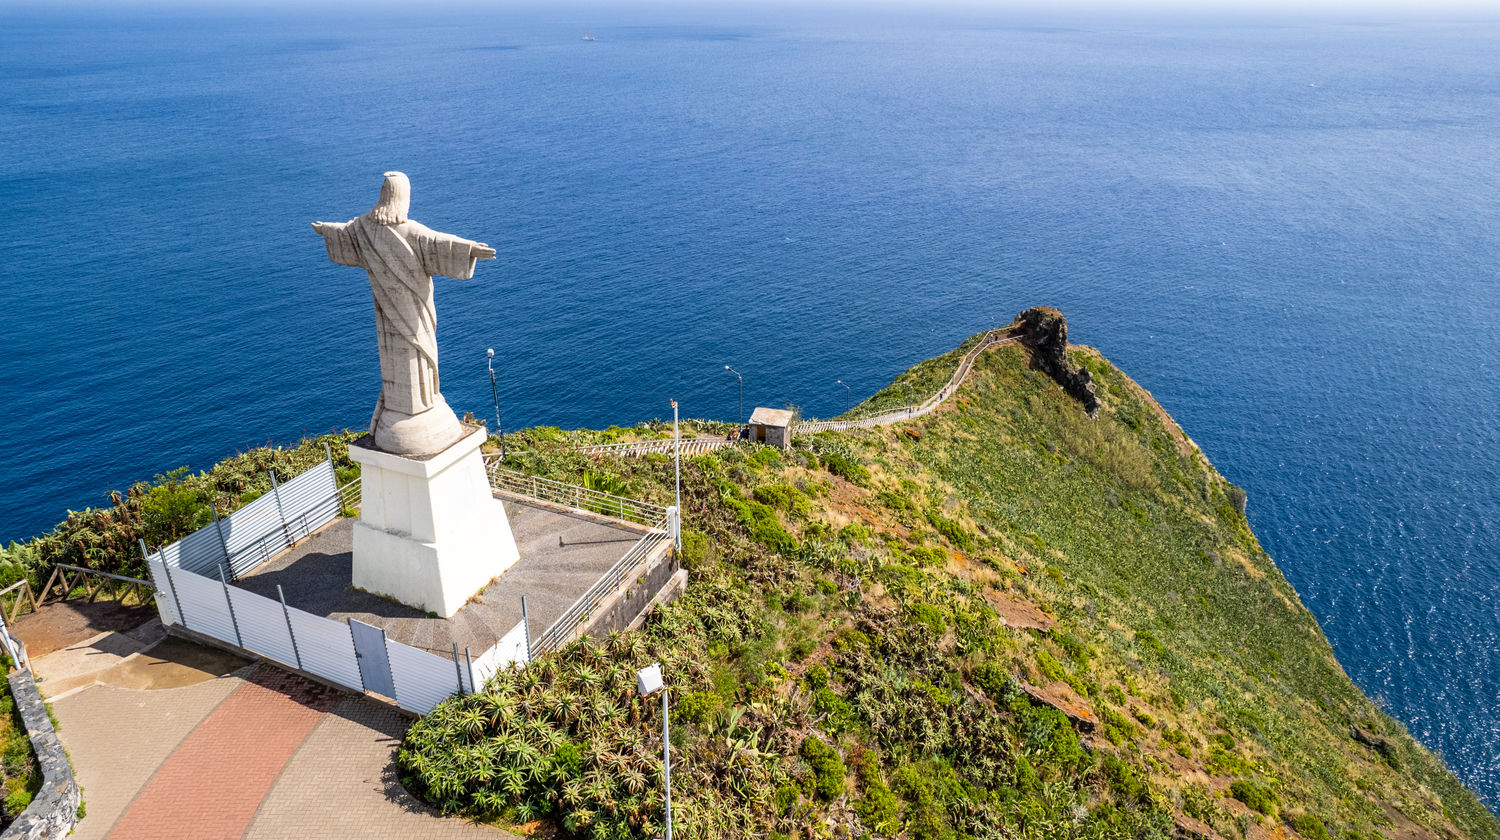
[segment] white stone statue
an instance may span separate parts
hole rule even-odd
[[[496,251],[481,243],[434,231],[408,218],[411,186],[405,173],[386,171],[378,202],[369,213],[345,223],[312,222],[313,229],[324,238],[329,259],[336,264],[366,268],[373,293],[383,386],[369,427],[377,449],[399,455],[427,455],[440,452],[463,436],[461,424],[439,391],[433,276],[438,275],[459,279],[471,279],[478,259],[494,259]]]

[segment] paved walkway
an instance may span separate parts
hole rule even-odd
[[[208,675],[196,684],[155,690],[96,685],[69,693],[52,704],[83,791],[87,814],[72,836],[81,840],[280,838],[469,838],[495,840],[515,837],[509,833],[436,814],[406,793],[395,778],[393,756],[409,719],[387,706],[312,683],[269,666],[250,665],[227,676]]]

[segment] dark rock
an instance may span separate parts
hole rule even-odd
[[[1368,732],[1356,725],[1351,725],[1350,734],[1353,740],[1374,750],[1384,757],[1388,757],[1393,753],[1393,748],[1389,741],[1383,737]]]
[[[1070,395],[1081,402],[1091,418],[1097,416],[1099,406],[1090,371],[1082,368],[1075,369],[1068,363],[1065,353],[1068,345],[1066,320],[1060,311],[1050,307],[1034,307],[1017,315],[1018,332],[1021,342],[1031,350],[1034,365],[1050,376]]]

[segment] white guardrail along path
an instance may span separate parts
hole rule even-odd
[[[800,422],[794,428],[794,434],[804,434],[888,425],[926,415],[946,401],[962,384],[979,354],[994,347],[1019,342],[1019,337],[1014,336],[1010,327],[990,331],[980,342],[965,355],[949,381],[937,392],[921,403],[891,410],[867,417],[854,419]],[[580,446],[574,450],[587,455],[607,454],[636,457],[651,454],[671,454],[674,450],[674,440],[670,438],[641,441]],[[698,437],[681,440],[682,455],[696,455],[705,453],[736,444],[737,438],[708,438]]]

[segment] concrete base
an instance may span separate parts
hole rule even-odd
[[[493,497],[479,452],[486,435],[481,427],[468,427],[464,436],[443,451],[422,459],[390,454],[356,443],[350,445],[350,458],[361,465],[361,513],[353,534],[352,579],[356,587],[444,617],[451,617],[473,596],[520,558],[502,502]]]

